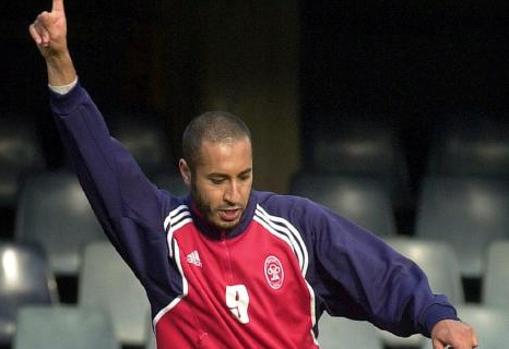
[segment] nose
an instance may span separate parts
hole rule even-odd
[[[232,180],[227,186],[225,189],[224,194],[224,200],[229,203],[232,204],[238,203],[240,199],[240,185],[234,180]]]

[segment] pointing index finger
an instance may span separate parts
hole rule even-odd
[[[52,11],[64,11],[64,0],[53,0],[52,5]]]

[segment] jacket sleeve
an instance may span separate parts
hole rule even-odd
[[[423,271],[413,262],[398,253],[373,234],[319,205],[309,202],[306,206],[306,231],[313,232],[314,275],[318,298],[322,308],[334,316],[343,316],[354,319],[369,321],[378,327],[404,337],[418,332],[429,337],[432,328],[439,321],[445,319],[457,319],[456,310],[447,300],[446,296],[433,294]]]
[[[85,90],[78,84],[71,91],[64,95],[60,95],[50,92],[50,101],[52,109],[61,138],[82,186],[105,232],[115,247],[124,258],[131,261],[143,258],[130,250],[136,246],[143,247],[143,240],[157,240],[163,238],[162,216],[169,203],[164,201],[166,196],[148,181],[132,157],[117,140],[111,137],[101,114]]]

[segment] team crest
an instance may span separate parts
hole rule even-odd
[[[270,287],[276,290],[281,288],[283,284],[284,278],[284,272],[282,264],[278,258],[274,256],[268,256],[265,260],[264,265],[264,269],[265,277]]]

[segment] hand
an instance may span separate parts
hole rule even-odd
[[[63,0],[53,0],[51,12],[45,11],[39,14],[34,22],[29,27],[29,31],[39,50],[46,61],[48,72],[48,83],[51,85],[66,85],[76,80],[76,73],[68,50],[67,41],[67,26]]]
[[[63,0],[53,0],[51,12],[44,11],[38,15],[36,19],[29,27],[29,31],[32,37],[41,53],[47,60],[54,57],[58,58],[67,54],[67,41],[66,37],[67,31],[66,19]]]
[[[431,334],[432,343],[434,349],[444,349],[449,346],[455,349],[470,349],[478,347],[478,342],[474,331],[472,327],[462,322],[454,320],[441,320],[433,328]]]

